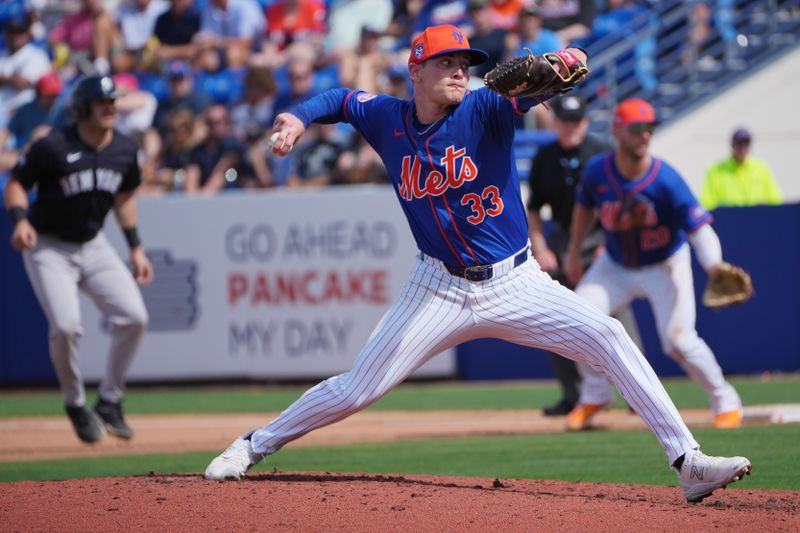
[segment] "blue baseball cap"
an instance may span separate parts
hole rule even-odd
[[[732,138],[732,143],[749,143],[752,139],[752,135],[747,129],[743,128],[739,128],[733,133]]]
[[[192,74],[192,69],[188,62],[184,60],[175,59],[171,61],[167,64],[166,73],[167,77],[171,78],[184,77],[188,76]]]

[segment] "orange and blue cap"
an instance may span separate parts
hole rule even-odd
[[[656,121],[654,109],[647,101],[637,98],[625,100],[619,103],[613,115],[613,128],[615,129],[637,123],[655,123]]]
[[[470,48],[469,41],[462,31],[456,27],[451,25],[429,26],[413,41],[408,62],[409,66],[413,64],[419,64],[433,57],[456,52],[466,52],[470,59],[470,66],[478,65],[485,62],[488,58],[488,54],[482,50]]]

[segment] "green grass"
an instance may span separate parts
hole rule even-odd
[[[389,473],[566,480],[666,485],[676,485],[676,479],[655,439],[646,431],[617,432],[593,431],[579,433],[520,436],[453,438],[341,446],[307,447],[288,447],[255,468],[255,472],[268,470]],[[698,429],[694,433],[708,453],[727,455],[737,454],[749,456],[754,465],[753,475],[735,486],[741,488],[770,488],[800,490],[800,475],[796,467],[800,462],[800,448],[796,444],[800,436],[800,425],[746,427],[733,431]],[[59,479],[89,477],[143,475],[152,471],[164,473],[201,472],[218,451],[118,457],[104,457],[18,463],[0,463],[0,481]]]
[[[556,385],[550,382],[470,383],[418,384],[413,383],[401,385],[369,409],[374,410],[419,410],[502,409],[539,408],[558,399],[559,395]],[[130,388],[124,409],[129,413],[144,414],[189,413],[273,412],[282,410],[301,395],[306,387],[249,387]],[[768,382],[752,377],[731,378],[731,382],[737,389],[746,405],[769,403],[800,403],[800,375],[777,376]],[[54,391],[7,391],[0,394],[0,417],[63,415],[63,407],[58,393]],[[663,383],[679,408],[709,407],[706,396],[696,384],[684,379],[668,379]],[[623,408],[624,404],[620,398],[616,405]]]
[[[677,483],[658,444],[649,431],[616,432],[594,431],[568,434],[455,438],[319,447],[287,447],[255,470],[263,470],[359,472],[597,481],[669,485]],[[558,399],[558,388],[551,382],[506,382],[502,383],[412,383],[400,386],[369,409],[374,410],[410,410],[507,408],[538,408]],[[746,427],[735,431],[700,429],[693,430],[706,452],[719,455],[746,455],[754,462],[754,474],[739,486],[800,490],[800,446],[800,425]],[[248,387],[132,388],[127,396],[126,413],[177,413],[272,412],[284,409],[304,391],[306,387]],[[145,475],[152,471],[168,473],[201,472],[219,450],[204,452],[8,463],[0,463],[0,481],[59,479],[83,477]],[[800,375],[783,375],[766,382],[758,378],[742,377],[731,379],[746,405],[773,403],[800,403]],[[0,393],[0,417],[62,415],[64,411],[57,391],[7,391]],[[665,386],[679,408],[707,407],[706,395],[693,383],[683,379],[665,380]]]

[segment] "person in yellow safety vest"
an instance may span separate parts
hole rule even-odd
[[[749,155],[753,136],[748,130],[741,128],[734,132],[731,143],[732,153],[730,157],[711,166],[707,173],[701,190],[700,201],[706,209],[712,210],[720,206],[736,206],[773,205],[782,203],[782,193],[768,165],[763,161]]]

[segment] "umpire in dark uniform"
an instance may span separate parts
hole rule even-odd
[[[530,171],[530,195],[527,205],[532,251],[541,268],[562,284],[573,288],[567,281],[562,269],[563,261],[568,241],[574,201],[574,193],[586,161],[594,155],[609,150],[611,146],[588,132],[589,124],[584,100],[575,95],[565,95],[553,101],[551,107],[555,116],[554,125],[557,135],[556,141],[539,149],[534,157]],[[563,397],[559,402],[544,408],[544,414],[549,416],[564,415],[570,412],[579,399],[580,376],[573,361],[551,353],[550,358],[554,374],[560,383]],[[586,268],[590,265],[603,240],[602,232],[598,224],[584,242],[583,256]],[[549,237],[545,237],[540,211],[546,204],[550,207],[554,225]]]
[[[146,284],[153,280],[153,268],[142,247],[137,231],[137,211],[134,193],[140,182],[137,147],[131,139],[114,130],[116,89],[110,76],[89,76],[77,81],[72,94],[72,109],[77,123],[55,131],[31,145],[28,153],[21,156],[5,188],[5,205],[14,224],[11,245],[22,252],[24,264],[32,286],[48,320],[50,354],[59,382],[67,413],[79,438],[87,443],[101,439],[103,425],[109,433],[122,438],[130,438],[133,432],[124,420],[121,405],[125,387],[125,377],[146,328],[148,317],[141,293],[135,282]],[[78,342],[81,335],[79,289],[87,293],[111,324],[111,346],[107,367],[98,389],[98,400],[92,411],[86,408],[85,390],[79,366]],[[129,246],[133,275],[101,232],[105,217],[112,208]],[[37,199],[29,209],[27,190],[38,185]]]

